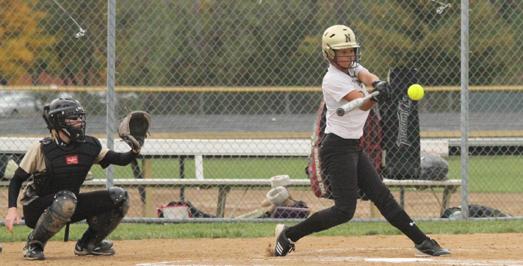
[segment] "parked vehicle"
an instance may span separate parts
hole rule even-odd
[[[30,94],[21,92],[22,93],[0,93],[0,117],[7,117],[18,116],[18,115],[22,116],[34,114],[40,112],[42,109],[42,104],[37,98]]]

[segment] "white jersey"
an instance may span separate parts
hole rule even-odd
[[[358,108],[345,114],[344,116],[340,116],[336,115],[336,109],[349,102],[342,98],[355,89],[362,92],[366,95],[368,94],[363,83],[358,80],[357,76],[359,72],[367,69],[360,65],[355,68],[350,70],[348,74],[343,72],[330,63],[328,70],[323,79],[322,85],[323,97],[327,107],[326,118],[326,124],[325,133],[333,133],[345,139],[359,139],[363,134],[363,130],[369,111],[363,111]]]

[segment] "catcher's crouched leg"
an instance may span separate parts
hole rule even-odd
[[[100,256],[110,256],[115,254],[112,242],[104,240],[119,224],[128,211],[129,205],[129,201],[127,191],[119,187],[111,187],[108,191],[111,199],[114,204],[115,208],[112,210],[102,214],[88,218],[86,222],[90,225],[82,237],[77,243],[75,247],[74,253],[79,256],[91,255]]]
[[[45,259],[43,252],[45,246],[48,240],[65,226],[67,222],[69,222],[75,211],[77,203],[76,195],[72,192],[68,191],[60,191],[55,194],[53,202],[42,214],[39,218],[32,232],[29,234],[26,246],[24,248],[24,258],[30,260],[41,260]]]

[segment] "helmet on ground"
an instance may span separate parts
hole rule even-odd
[[[57,98],[52,101],[48,105],[44,106],[43,117],[49,130],[54,129],[57,131],[61,131],[67,135],[72,141],[77,141],[81,142],[85,140],[85,130],[86,126],[85,117],[85,112],[79,101],[71,98]],[[66,119],[81,120],[81,127],[75,127],[67,123],[66,124]]]
[[[335,50],[343,49],[352,48],[356,49],[356,56],[355,65],[359,60],[359,50],[360,46],[352,29],[344,25],[335,25],[330,27],[325,30],[322,36],[322,49],[324,57],[329,60],[334,60],[335,56]]]

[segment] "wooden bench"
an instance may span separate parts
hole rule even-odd
[[[187,187],[214,188],[218,188],[218,197],[216,203],[216,216],[224,218],[227,195],[233,188],[241,188],[245,189],[258,188],[264,188],[268,191],[271,186],[270,179],[206,179],[202,180],[198,179],[176,179],[113,179],[113,185],[128,188],[147,187],[151,188],[156,187],[187,188]],[[429,189],[433,191],[436,188],[443,188],[442,197],[440,203],[440,215],[444,210],[448,208],[449,201],[452,194],[457,191],[461,184],[461,180],[453,179],[442,181],[414,180],[395,180],[385,179],[384,182],[390,189],[396,188],[400,189],[400,197],[399,202],[402,207],[406,206],[404,197],[406,189]],[[84,182],[84,187],[99,188],[105,188],[107,184],[107,179],[95,179]],[[310,188],[310,183],[308,179],[291,179],[289,187],[299,187]],[[0,181],[0,187],[7,187],[9,183],[6,181]],[[146,208],[148,201],[146,197],[144,202],[144,208]]]

